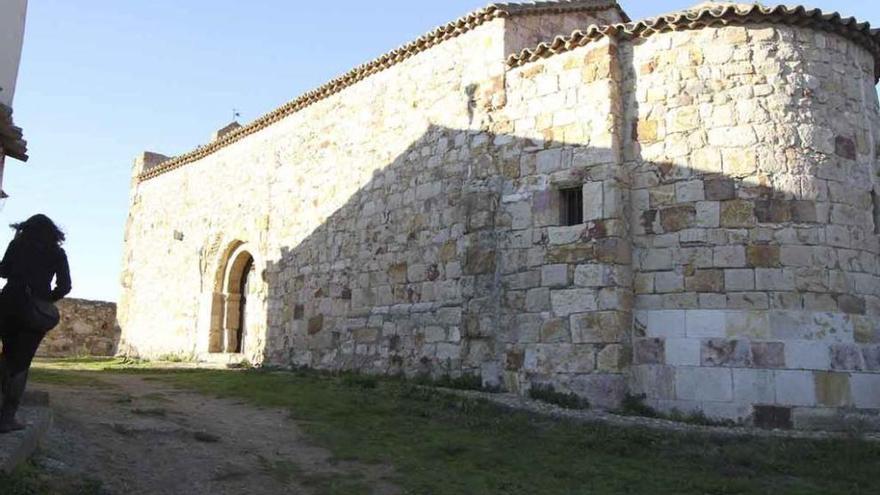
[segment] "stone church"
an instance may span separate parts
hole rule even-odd
[[[488,5],[363,65],[245,125],[230,124],[205,145],[173,158],[146,152],[134,162],[119,314],[124,352],[149,357],[179,353],[202,359],[381,373],[477,375],[487,384],[523,394],[536,383],[584,396],[596,407],[614,408],[626,394],[640,395],[659,410],[701,411],[710,417],[759,422],[768,417],[803,428],[855,417],[877,422],[880,400],[880,109],[875,85],[880,75],[880,35],[865,23],[817,10],[710,2],[679,13],[633,22],[614,0],[572,0]]]

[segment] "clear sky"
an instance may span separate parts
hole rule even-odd
[[[242,123],[249,121],[348,70],[461,15],[484,6],[489,0],[337,0],[326,2],[279,0],[81,0],[30,0],[22,61],[14,107],[16,123],[24,128],[32,159],[26,164],[9,159],[3,187],[11,196],[0,215],[2,225],[21,220],[39,211],[48,214],[65,229],[76,297],[117,300],[123,231],[126,218],[131,165],[134,155],[145,149],[169,155],[180,154],[208,141],[210,133],[232,120],[232,108],[240,109]],[[880,27],[880,3],[872,0],[810,0],[810,6],[838,11]],[[620,0],[633,20],[693,6],[698,0]],[[0,227],[0,243],[5,247],[12,230]]]

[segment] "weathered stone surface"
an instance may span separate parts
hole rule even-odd
[[[751,367],[752,361],[751,349],[747,341],[722,339],[708,339],[703,342],[701,353],[701,366]]]
[[[119,346],[120,330],[116,320],[116,304],[112,303],[69,298],[56,302],[61,318],[58,325],[46,334],[37,352],[37,356],[50,357],[109,356],[115,355]]]
[[[665,364],[665,354],[664,339],[654,338],[637,339],[633,342],[634,354],[634,364]]]
[[[694,223],[696,216],[696,208],[692,205],[682,205],[664,209],[660,211],[661,224],[665,232],[674,232],[691,227]]]
[[[248,138],[203,148],[156,178],[133,181],[119,314],[126,351],[149,357],[187,349],[203,356],[236,332],[246,300],[244,355],[254,363],[382,372],[474,374],[522,393],[535,379],[587,395],[593,403],[610,403],[627,391],[648,394],[657,407],[699,410],[721,417],[744,418],[755,404],[811,408],[844,402],[816,385],[813,371],[849,373],[853,408],[873,404],[870,380],[880,339],[880,287],[871,193],[877,168],[871,158],[879,127],[876,99],[861,96],[874,84],[873,61],[856,38],[817,33],[815,27],[771,19],[761,23],[651,32],[637,40],[609,36],[544,52],[523,64],[506,65],[506,55],[577,27],[621,21],[616,9],[506,17],[465,28],[412,56],[394,58],[380,72],[349,80],[344,90],[323,91],[246,129]],[[238,251],[251,256],[250,294],[237,294],[245,257],[232,259]]]
[[[773,245],[753,245],[746,248],[746,255],[748,266],[755,267],[776,267],[781,266],[780,257],[780,247]]]
[[[785,368],[785,360],[784,343],[780,342],[753,342],[751,346],[752,362],[755,367],[762,368]]]
[[[753,202],[742,200],[730,200],[721,202],[720,221],[722,227],[749,227],[754,226],[756,221],[754,213],[755,206]]]
[[[845,373],[823,372],[814,372],[815,388],[815,392],[817,403],[822,406],[843,407],[849,406],[852,402],[849,375]]]

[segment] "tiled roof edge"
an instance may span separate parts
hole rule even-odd
[[[162,163],[139,175],[137,179],[140,183],[203,158],[250,135],[255,133],[313,104],[337,93],[374,74],[382,71],[438,44],[472,30],[481,25],[494,19],[513,16],[552,13],[594,11],[616,8],[626,19],[626,15],[622,10],[616,0],[573,0],[564,2],[543,2],[522,4],[508,3],[494,3],[437,28],[415,40],[361,65],[313,90],[308,92],[215,141]]]
[[[602,37],[623,37],[627,38],[648,37],[656,33],[678,30],[695,29],[719,25],[729,25],[763,23],[796,25],[839,34],[859,44],[872,53],[875,59],[875,77],[880,81],[880,30],[871,28],[869,22],[859,22],[853,17],[844,18],[837,12],[826,14],[818,9],[807,9],[803,6],[791,7],[784,6],[766,7],[755,4],[744,8],[736,5],[714,6],[660,16],[636,22],[601,26],[593,25],[584,30],[577,30],[568,36],[559,36],[549,43],[541,43],[536,48],[524,50],[508,57],[507,64],[511,69],[520,66],[583,46]]]

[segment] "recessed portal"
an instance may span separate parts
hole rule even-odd
[[[254,258],[241,244],[237,248],[233,249],[222,269],[219,290],[214,294],[212,315],[211,330],[209,337],[209,352],[216,353],[242,353],[248,333],[248,298],[253,284]]]

